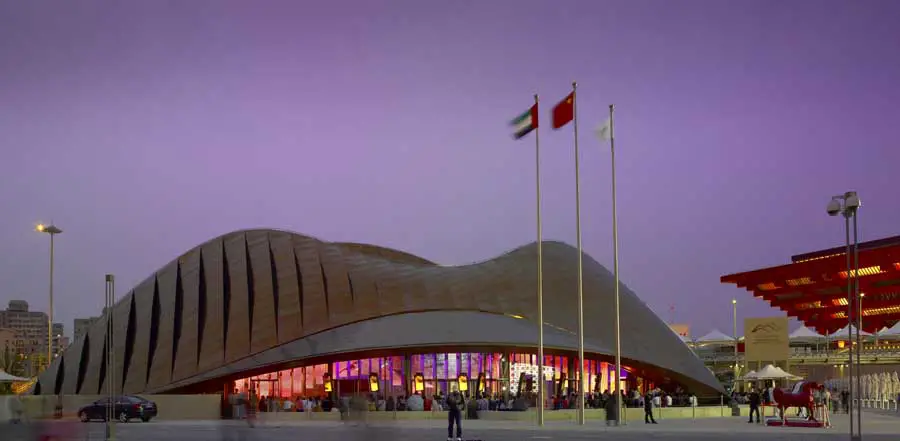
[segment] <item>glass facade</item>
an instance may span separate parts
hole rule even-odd
[[[459,390],[459,377],[465,375],[468,381],[467,388],[470,392],[479,388],[488,395],[514,394],[526,390],[537,391],[539,387],[547,387],[547,397],[577,391],[578,375],[574,359],[566,356],[545,356],[542,382],[536,355],[524,353],[431,353],[387,357],[355,359],[283,370],[236,380],[232,388],[242,392],[252,392],[254,396],[283,398],[320,397],[331,391],[341,396],[372,392],[376,387],[380,395],[407,396],[421,391],[425,397]],[[613,389],[614,366],[606,362],[595,360],[584,360],[585,390],[589,392],[602,392]],[[636,378],[630,378],[627,369],[622,369],[622,388],[629,390],[639,385]],[[414,378],[421,374],[423,391],[416,390]],[[331,378],[332,390],[326,391],[326,377]],[[484,379],[479,387],[479,378]]]

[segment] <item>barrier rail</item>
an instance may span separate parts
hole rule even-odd
[[[790,354],[790,360],[795,361],[819,361],[826,364],[833,361],[844,360],[849,356],[846,352],[799,352]],[[900,352],[894,351],[864,351],[860,358],[863,363],[867,363],[878,362],[882,364],[887,363],[896,363],[900,362]],[[705,362],[726,362],[743,361],[744,357],[741,354],[736,357],[732,354],[715,354],[699,352],[696,356]]]
[[[886,410],[891,411],[900,412],[900,402],[896,399],[862,399],[863,408],[879,410]]]

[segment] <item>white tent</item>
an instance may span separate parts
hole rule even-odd
[[[798,377],[770,364],[757,371],[755,375],[755,379],[762,380],[775,380],[796,379],[800,377]]]
[[[789,336],[789,340],[792,342],[814,342],[823,340],[827,337],[814,331],[807,327],[804,326],[799,328],[793,332]]]
[[[757,372],[751,370],[751,371],[745,374],[742,378],[742,379],[747,380],[754,380],[758,379],[757,374]]]
[[[883,330],[878,334],[880,339],[891,340],[900,339],[900,321],[899,321],[890,328]]]
[[[5,370],[0,369],[0,383],[15,382],[23,382],[30,381],[28,378],[24,378],[11,375],[4,371]]]
[[[709,333],[697,339],[696,342],[700,344],[713,344],[730,345],[734,344],[734,338],[723,333],[717,330],[714,330]]]
[[[833,340],[844,340],[848,337],[849,329],[849,325],[829,335],[829,338]],[[871,337],[873,334],[863,331],[858,334],[862,337]],[[854,326],[853,331],[853,337],[856,338],[857,332],[856,328]]]
[[[779,373],[783,375],[783,379],[797,380],[802,379],[802,377],[795,375],[783,370],[783,369],[779,367],[775,367],[775,368]]]

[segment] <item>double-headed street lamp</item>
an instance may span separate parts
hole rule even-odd
[[[50,234],[50,256],[49,279],[49,308],[48,315],[47,366],[49,366],[53,359],[53,320],[54,296],[54,241],[55,235],[63,233],[63,231],[54,225],[50,225],[38,224],[35,228],[37,232]]]
[[[850,421],[850,432],[851,440],[861,440],[861,414],[862,406],[860,396],[861,386],[860,369],[861,343],[860,335],[862,313],[859,289],[858,274],[859,263],[858,248],[858,210],[861,205],[860,199],[855,191],[849,191],[841,195],[833,196],[826,209],[827,213],[831,216],[842,215],[845,219],[845,233],[847,276],[848,315],[848,331],[850,344],[849,355],[849,366]],[[856,420],[854,425],[852,402],[856,399]],[[851,218],[852,222],[853,240],[851,249]],[[856,348],[856,363],[854,366],[854,344]],[[853,331],[856,327],[856,339],[853,338]]]

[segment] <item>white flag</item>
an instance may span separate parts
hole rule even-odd
[[[605,122],[598,127],[595,131],[596,136],[602,141],[609,141],[611,138],[611,121],[608,117]]]

